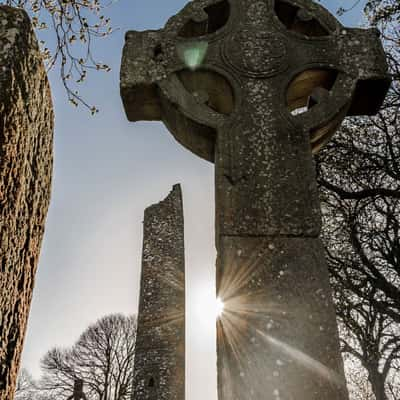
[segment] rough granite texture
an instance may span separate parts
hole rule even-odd
[[[218,400],[272,399],[277,400],[346,400],[348,396],[345,384],[334,310],[322,245],[318,238],[320,231],[320,209],[312,154],[316,152],[330,139],[346,115],[371,115],[377,112],[390,85],[385,58],[377,29],[345,28],[322,6],[310,0],[193,0],[169,20],[164,28],[158,31],[128,32],[122,58],[120,90],[128,120],[162,120],[179,143],[198,156],[215,163],[217,273],[217,294],[225,302],[225,310],[217,324]]]
[[[175,185],[169,195],[161,202],[146,209],[144,217],[144,231],[141,282],[139,307],[134,366],[133,400],[185,400],[185,275],[184,252],[184,227],[181,190],[179,185]]]
[[[11,400],[13,396],[30,306],[36,271],[49,201],[52,170],[53,114],[50,90],[38,45],[27,15],[22,10],[1,6],[0,11],[0,400]]]

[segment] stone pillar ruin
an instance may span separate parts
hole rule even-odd
[[[49,201],[52,171],[53,123],[53,113],[51,96],[48,82],[40,51],[27,14],[20,9],[15,9],[5,6],[0,6],[0,206],[0,400],[9,400],[13,398],[34,283]]]
[[[132,400],[185,400],[185,274],[184,251],[184,230],[181,189],[179,185],[175,185],[172,191],[163,201],[147,208],[144,215],[142,268],[134,365],[134,375]]]

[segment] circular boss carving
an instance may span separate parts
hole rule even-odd
[[[285,39],[282,35],[266,30],[254,30],[250,28],[244,28],[231,35],[225,42],[222,51],[223,58],[229,65],[243,74],[248,76],[261,77],[269,77],[277,74],[283,71],[288,67],[287,60],[287,49]]]

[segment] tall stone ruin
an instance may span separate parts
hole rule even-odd
[[[13,398],[34,283],[49,201],[52,171],[53,122],[52,102],[49,86],[38,45],[27,15],[24,11],[0,5],[0,400],[9,400]]]
[[[133,391],[132,400],[185,400],[185,274],[184,251],[184,230],[181,189],[179,185],[175,185],[169,195],[161,202],[151,206],[145,210],[141,281],[134,367]]]

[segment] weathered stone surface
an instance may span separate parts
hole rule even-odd
[[[121,67],[121,94],[129,120],[162,120],[180,143],[199,156],[215,163],[216,193],[217,291],[227,307],[218,324],[218,388],[220,400],[270,399],[279,400],[307,399],[342,400],[347,398],[337,335],[335,316],[321,244],[318,239],[320,228],[320,210],[312,155],[329,140],[346,115],[373,114],[379,109],[390,83],[378,30],[346,29],[324,8],[310,0],[194,0],[168,22],[162,31],[127,32]],[[271,357],[283,365],[277,370]],[[268,330],[269,323],[274,323],[273,335]]]
[[[27,15],[24,11],[1,6],[0,11],[0,400],[11,400],[13,396],[31,300],[35,274],[44,230],[45,219],[49,202],[52,166],[53,111],[49,87],[38,46]]]
[[[217,323],[218,333],[218,345],[219,399],[319,400],[324,399],[342,400],[347,398],[342,361],[339,355],[337,329],[334,310],[330,295],[329,276],[324,260],[323,248],[318,238],[286,237],[225,237],[221,239],[217,268],[217,291],[220,298],[224,299],[225,306],[224,313]]]
[[[387,67],[377,31],[345,28],[322,7],[310,1],[255,1],[199,0],[190,3],[177,15],[170,19],[162,31],[127,32],[121,68],[121,94],[129,120],[163,120],[176,139],[194,153],[216,163],[217,226],[220,234],[235,235],[316,234],[319,230],[319,209],[312,161],[309,155],[310,140],[315,152],[328,140],[346,114],[374,113],[381,103],[389,83],[386,73]],[[190,68],[182,55],[189,44],[195,49],[199,43],[207,43],[208,49],[203,63],[196,69]],[[328,93],[325,99],[302,114],[292,115],[290,110],[306,105],[314,89],[323,87]],[[296,14],[301,8],[311,15],[309,22],[295,24]],[[201,92],[208,94],[207,100],[202,102]],[[248,201],[248,193],[252,194],[252,201]]]
[[[133,391],[132,400],[184,400],[185,396],[185,275],[184,252],[184,232],[181,190],[179,185],[175,185],[171,193],[161,202],[146,209],[144,219],[144,234],[141,284],[135,354]]]

